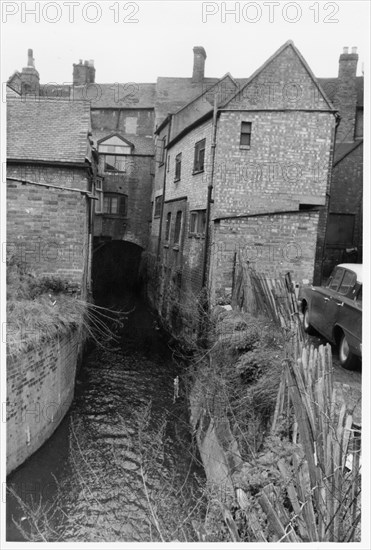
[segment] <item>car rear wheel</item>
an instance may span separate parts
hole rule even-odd
[[[345,335],[343,333],[340,338],[339,347],[339,361],[342,367],[348,370],[353,370],[357,363],[357,357],[351,352]]]
[[[314,334],[314,330],[310,323],[309,322],[309,311],[308,307],[305,307],[304,311],[303,324],[304,331],[308,334]]]

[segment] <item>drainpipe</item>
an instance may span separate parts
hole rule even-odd
[[[171,126],[172,122],[172,117],[170,117],[168,129],[167,143],[166,147],[165,156],[164,168],[163,187],[162,199],[161,210],[159,230],[158,243],[157,249],[156,262],[158,262],[160,254],[161,238],[163,223],[164,202],[166,189],[166,178],[168,163],[168,145],[170,141]]]
[[[322,247],[321,262],[321,268],[318,281],[312,281],[321,285],[323,277],[323,272],[324,256],[326,252],[326,249],[328,222],[330,206],[332,177],[333,177],[334,152],[336,147],[336,141],[337,133],[341,118],[337,111],[335,114],[335,126],[333,130],[333,136],[332,145],[330,150],[329,167],[329,179],[328,192],[326,192],[326,200],[327,204],[326,211],[326,221],[325,219],[326,228]]]
[[[217,120],[218,92],[214,97],[213,123],[213,127],[211,149],[211,167],[210,174],[207,197],[206,222],[205,236],[204,249],[203,259],[202,280],[202,288],[206,288],[207,284],[207,271],[208,251],[210,236],[210,228],[209,230],[210,220],[211,204],[213,203],[212,196],[213,186],[214,168],[216,149]]]

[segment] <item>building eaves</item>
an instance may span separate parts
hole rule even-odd
[[[207,121],[207,120],[212,118],[213,114],[213,109],[212,107],[209,111],[186,127],[169,142],[166,147],[169,148],[179,141],[182,138],[195,128]]]

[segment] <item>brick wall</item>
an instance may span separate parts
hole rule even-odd
[[[290,271],[293,279],[298,282],[310,278],[308,274],[313,275],[319,211],[303,212],[227,219],[218,221],[214,224],[212,238],[210,264],[210,279],[211,301],[214,302],[218,297],[231,292],[233,277],[233,267],[235,261],[248,262],[259,272],[274,276]]]
[[[157,188],[155,192],[155,197],[162,193],[162,185],[163,177],[166,172],[166,186],[160,252],[160,261],[163,267],[160,274],[158,308],[164,318],[170,325],[172,329],[178,330],[177,319],[181,314],[182,320],[182,331],[193,335],[194,329],[194,322],[198,322],[194,310],[201,290],[205,239],[201,236],[189,235],[190,210],[207,210],[207,189],[209,181],[209,172],[207,168],[210,164],[212,129],[212,121],[208,120],[171,146],[168,151],[168,163],[158,167],[156,176]],[[194,161],[194,149],[196,142],[206,138],[205,151],[205,171],[193,175]],[[181,245],[178,250],[174,250],[173,243],[176,212],[181,209],[183,213],[182,238]],[[180,152],[182,155],[181,178],[175,182],[175,158]],[[166,220],[168,212],[172,213],[171,231],[169,244],[165,243]],[[157,250],[157,240],[155,240],[159,230],[159,220],[154,217],[152,225],[153,244]],[[164,129],[164,135],[167,135],[167,129]],[[187,199],[176,200],[183,197]],[[188,311],[190,306],[193,311]]]
[[[94,233],[94,237],[104,236],[108,236],[115,240],[123,240],[131,242],[143,248],[147,248],[148,244],[150,221],[151,223],[151,204],[152,178],[151,173],[153,160],[152,156],[138,156],[132,155],[127,157],[129,168],[125,174],[113,174],[105,173],[104,177],[103,190],[105,192],[117,193],[127,195],[127,216],[125,217],[115,215],[99,214],[95,214]]]
[[[58,275],[86,287],[89,251],[88,240],[88,212],[89,202],[86,196],[79,193],[25,184],[8,180],[7,185],[7,249],[39,275]],[[88,190],[88,181],[86,171],[82,169],[42,167],[30,165],[14,165],[8,164],[7,177],[21,178],[43,183],[84,190]]]
[[[92,108],[92,127],[99,130],[108,129],[125,134],[133,134],[141,136],[153,137],[154,121],[154,109],[121,109],[118,104],[117,108],[103,109]]]
[[[344,262],[362,262],[363,248],[362,221],[363,191],[363,143],[360,142],[358,146],[334,166],[332,173],[331,190],[329,205],[329,214],[354,215],[354,228],[352,241],[345,246],[340,244],[336,246],[331,245],[328,241],[328,236],[326,239],[323,263],[324,276],[328,276],[336,264]]]
[[[252,213],[290,209],[298,209],[300,204],[325,204],[326,191],[329,174],[329,162],[334,123],[334,116],[329,113],[284,111],[252,112],[222,112],[218,125],[214,183],[215,217],[226,215]],[[240,133],[242,121],[252,122],[251,145],[249,149],[240,148]]]
[[[7,361],[7,474],[20,465],[45,442],[56,429],[71,405],[74,393],[76,367],[81,347],[81,335],[79,330],[75,328],[64,334],[58,334],[53,338],[43,342],[37,347],[33,347],[26,352],[15,356],[10,356]]]

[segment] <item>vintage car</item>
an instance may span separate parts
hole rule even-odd
[[[330,342],[337,345],[339,349],[339,362],[345,368],[351,370],[358,364],[362,354],[362,264],[339,264],[334,269],[325,286],[302,286],[299,292],[299,307],[303,314],[303,325],[306,333],[311,334],[316,330]]]

